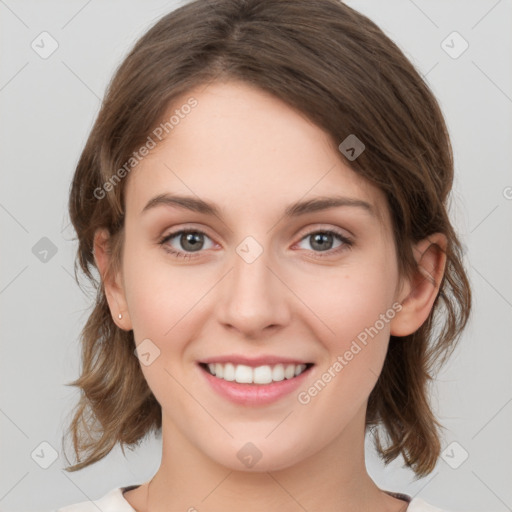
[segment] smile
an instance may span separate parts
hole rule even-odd
[[[229,382],[235,382],[243,384],[256,384],[263,385],[281,381],[291,379],[300,375],[310,367],[313,363],[303,364],[286,364],[264,365],[253,367],[247,365],[230,363],[211,363],[210,364],[202,363],[201,366],[211,375]]]
[[[279,361],[275,358],[262,358],[250,360],[242,357],[238,357],[242,362],[222,358],[212,361],[198,363],[198,368],[212,391],[219,396],[239,406],[264,406],[291,396],[301,386],[311,373],[314,363],[305,363],[301,361]]]

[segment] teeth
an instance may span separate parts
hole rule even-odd
[[[230,381],[234,381],[235,379],[235,368],[233,364],[229,363],[228,362],[225,366],[224,364],[223,372],[223,376],[224,380]]]
[[[252,383],[253,381],[253,371],[251,367],[243,365],[237,365],[235,372],[235,381],[239,383]]]
[[[285,379],[284,367],[282,364],[278,364],[272,368],[272,380],[275,381],[281,381]]]
[[[293,365],[288,365],[285,367],[284,374],[284,375],[286,379],[290,379],[294,377],[295,375],[295,366]]]
[[[260,384],[267,384],[272,382],[272,370],[270,366],[262,366],[254,368],[252,371],[254,382]]]
[[[210,374],[228,381],[235,381],[239,383],[260,384],[268,384],[272,382],[278,382],[286,379],[290,379],[299,375],[306,369],[306,364],[301,364],[297,365],[293,364],[286,364],[288,365],[278,364],[273,366],[265,365],[256,367],[252,367],[240,364],[235,366],[231,363],[214,363],[206,365]]]

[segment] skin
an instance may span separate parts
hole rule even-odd
[[[113,318],[120,329],[133,330],[136,345],[149,338],[161,353],[149,366],[140,365],[147,382],[162,407],[162,462],[151,483],[147,509],[147,483],[125,493],[126,499],[136,511],[192,510],[211,511],[336,511],[404,511],[407,504],[381,491],[367,474],[364,458],[364,424],[367,400],[384,363],[390,334],[404,336],[417,330],[429,315],[445,266],[445,237],[437,233],[413,247],[420,270],[410,279],[400,279],[389,213],[382,192],[355,174],[342,160],[336,145],[326,132],[276,98],[245,83],[217,82],[184,95],[172,108],[194,95],[199,105],[128,175],[125,192],[126,208],[124,257],[120,271],[111,279],[105,279],[109,261],[106,232],[100,229],[95,236],[95,258],[103,280]],[[349,348],[353,339],[399,302],[403,309],[307,404],[300,404],[296,391],[267,406],[234,405],[211,389],[196,363],[204,358],[235,353],[253,356],[264,354],[294,357],[316,363],[300,390],[306,390]],[[335,193],[371,203],[374,215],[362,208],[343,206],[288,219],[282,213],[292,202]],[[148,200],[163,192],[191,195],[217,204],[221,209],[221,218],[170,206],[160,206],[140,214]],[[193,251],[178,234],[166,246],[195,255],[190,260],[170,255],[158,241],[166,235],[188,227],[206,232],[200,251]],[[249,235],[257,241],[264,252],[249,265],[235,249]],[[319,250],[311,234],[334,228],[354,241],[350,248],[334,237]],[[243,466],[236,454],[248,441],[257,446],[263,457],[251,468]]]

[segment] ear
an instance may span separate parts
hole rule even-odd
[[[132,326],[130,318],[120,272],[113,275],[109,268],[111,263],[110,236],[106,228],[96,230],[94,237],[94,258],[102,280],[106,296],[114,323],[123,330],[131,330]],[[121,320],[118,314],[122,314]]]
[[[398,295],[398,300],[401,304],[402,308],[390,323],[390,330],[392,336],[407,336],[418,330],[428,317],[438,293],[440,284],[443,277],[446,263],[446,254],[447,240],[445,235],[441,233],[436,233],[417,243],[414,247],[414,253],[417,264],[417,270],[413,276],[405,281]]]

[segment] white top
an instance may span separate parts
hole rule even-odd
[[[111,490],[101,498],[93,501],[84,501],[63,507],[51,512],[98,512],[99,509],[102,512],[136,512],[124,497],[123,492],[138,487],[138,484],[124,487],[116,488]],[[449,511],[432,506],[420,498],[412,498],[408,495],[386,491],[389,494],[399,499],[409,502],[407,512],[447,512]]]

